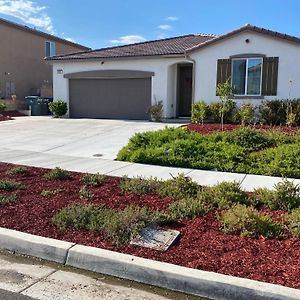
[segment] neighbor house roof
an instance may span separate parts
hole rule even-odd
[[[92,49],[90,48],[74,42],[58,37],[33,28],[28,27],[28,26],[17,24],[17,23],[0,18],[0,25],[3,24],[12,27],[38,35],[46,38],[52,41],[56,41],[76,47],[80,48],[83,50],[88,50]]]
[[[121,46],[118,46],[87,51],[70,54],[55,56],[47,58],[47,60],[65,60],[88,59],[100,59],[111,58],[132,57],[157,56],[180,55],[184,55],[186,50],[190,48],[212,39],[216,37],[215,35],[207,34],[191,34],[189,35],[179,36],[170,38],[144,42]]]
[[[225,34],[219,36],[192,47],[186,51],[188,53],[207,46],[228,38],[239,33],[247,31],[257,32],[258,33],[267,35],[274,38],[277,38],[292,42],[299,43],[300,45],[300,38],[290,35],[278,32],[255,26],[250,24],[247,24],[237,29]]]

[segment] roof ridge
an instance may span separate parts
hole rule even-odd
[[[129,46],[141,45],[155,42],[166,41],[174,39],[186,37],[193,36],[201,35],[202,36],[213,36],[213,34],[184,34],[186,35],[182,35],[171,37],[161,39],[147,40],[143,42],[134,43],[128,44],[123,45],[106,47],[95,49],[89,51],[87,52],[92,52],[96,51],[112,49],[119,48],[121,48]]]
[[[293,42],[300,43],[300,38],[296,36],[291,35],[273,30],[260,27],[259,27],[248,23],[238,28],[231,31],[215,37],[213,39],[209,40],[197,45],[193,46],[186,50],[186,53],[188,53],[206,46],[228,37],[244,31],[251,30],[258,33],[267,34],[274,37],[286,40]]]

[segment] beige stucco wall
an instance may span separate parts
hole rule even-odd
[[[54,41],[56,44],[56,53],[59,54],[82,51],[83,48],[53,39],[49,39],[40,35],[5,24],[0,23],[0,98],[5,97],[6,83],[7,81],[14,82],[15,88],[15,93],[19,101],[23,101],[24,97],[29,95],[32,88],[40,88],[44,82],[49,82],[52,86],[52,66],[45,63],[44,59],[45,55],[45,41]],[[5,73],[10,73],[10,75],[5,75]]]

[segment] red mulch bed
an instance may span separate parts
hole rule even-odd
[[[0,114],[0,122],[3,121],[13,120],[13,117],[19,117],[26,116],[26,115],[21,113],[17,111],[5,111]]]
[[[225,235],[219,229],[220,225],[216,217],[215,212],[211,212],[205,216],[192,220],[180,221],[170,227],[181,231],[181,237],[177,244],[164,253],[131,245],[116,247],[104,238],[103,234],[81,230],[69,229],[63,232],[57,229],[51,222],[52,217],[60,209],[74,202],[86,202],[78,198],[79,189],[83,185],[80,179],[81,174],[73,173],[71,180],[61,181],[49,181],[42,177],[48,170],[36,168],[29,168],[30,172],[26,175],[9,176],[5,172],[14,165],[0,163],[0,178],[13,179],[23,182],[27,188],[18,192],[18,199],[17,203],[0,206],[0,226],[29,233],[111,250],[203,270],[210,271],[283,285],[295,288],[300,288],[300,238],[290,238],[283,240],[273,239],[269,240],[262,237],[258,239],[244,238],[234,235]],[[91,188],[95,197],[87,203],[101,204],[116,209],[121,209],[129,205],[136,205],[148,207],[154,209],[165,209],[173,199],[167,198],[161,198],[156,195],[144,195],[140,196],[129,194],[122,194],[118,186],[120,178],[108,177],[103,186]],[[41,197],[40,192],[45,189],[58,189],[60,187],[66,191],[51,197]]]
[[[192,124],[184,125],[184,127],[188,128],[188,130],[204,134],[208,134],[222,131],[221,126],[221,124],[217,123],[205,123],[204,125],[200,124]],[[300,127],[277,126],[261,125],[249,125],[249,127],[264,130],[276,130],[285,133],[289,134],[293,134],[299,131],[300,131]],[[239,124],[224,124],[224,131],[231,131],[238,128],[243,127]]]

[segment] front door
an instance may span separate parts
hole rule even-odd
[[[192,98],[193,78],[193,66],[191,65],[179,65],[178,70],[178,102],[178,116],[181,117],[190,117],[191,115]]]

